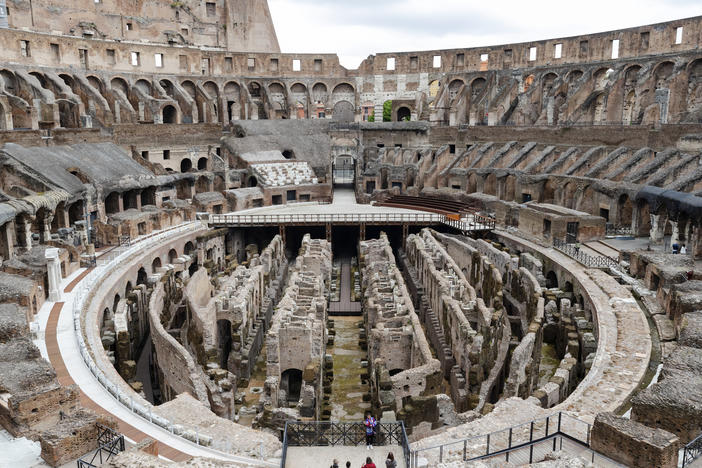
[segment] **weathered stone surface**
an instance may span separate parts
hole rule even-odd
[[[665,430],[648,427],[638,422],[609,413],[599,413],[595,419],[591,434],[591,445],[592,449],[628,466],[639,468],[657,467],[662,468],[677,468],[678,458],[679,440],[677,436]]]
[[[688,313],[683,315],[680,323],[680,327],[678,343],[682,346],[687,346],[697,348],[702,348],[702,312],[694,312],[692,313]]]

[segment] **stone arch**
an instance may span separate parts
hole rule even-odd
[[[593,123],[600,123],[605,122],[607,118],[606,113],[606,94],[603,92],[599,92],[592,101],[591,108],[591,117]]]
[[[169,264],[175,264],[176,259],[179,257],[179,256],[176,250],[174,249],[170,249],[168,253],[168,258]]]
[[[301,395],[302,383],[302,370],[291,368],[292,369],[287,369],[281,373],[281,389],[285,390],[288,403],[293,403],[298,401]]]
[[[438,94],[441,86],[441,82],[438,80],[434,80],[429,83],[429,96],[431,99],[435,98]]]
[[[585,212],[591,214],[595,214],[595,191],[592,185],[586,185],[583,190],[577,207],[579,211]]]
[[[180,167],[180,169],[181,173],[185,173],[190,171],[193,167],[192,161],[187,157],[186,157],[181,160]]]
[[[252,98],[260,98],[262,94],[261,89],[261,84],[255,81],[251,81],[250,83],[249,81],[247,88]]]
[[[168,96],[173,99],[175,98],[175,89],[173,83],[168,79],[164,78],[159,81],[159,85],[162,87],[166,94]]]
[[[402,106],[397,109],[396,116],[396,121],[400,122],[403,121],[407,121],[411,120],[411,110],[406,106]]]
[[[670,61],[665,61],[658,64],[654,69],[653,75],[655,78],[655,89],[666,87],[666,82],[670,77],[674,70],[674,63]]]
[[[483,193],[491,195],[496,195],[496,188],[497,190],[496,183],[496,176],[494,173],[490,173],[485,179],[483,191]]]
[[[239,84],[233,81],[229,81],[224,85],[223,91],[226,102],[227,110],[227,117],[229,121],[238,120],[241,118],[241,92]]]
[[[314,102],[322,104],[326,104],[328,97],[328,89],[326,84],[320,82],[313,85],[312,91],[312,98]]]
[[[579,80],[583,75],[583,71],[579,69],[574,69],[567,73],[566,77],[566,81],[571,84]]]
[[[98,77],[94,75],[90,75],[86,77],[89,84],[98,91],[99,91],[101,95],[105,96],[105,86],[103,80]]]
[[[136,283],[138,285],[146,284],[148,274],[147,274],[146,270],[143,266],[138,270],[137,274],[137,278]]]
[[[196,91],[196,87],[194,83],[190,80],[183,80],[185,81],[181,82],[181,86],[191,97],[191,98],[195,99],[197,94]]]
[[[558,78],[557,74],[553,72],[548,72],[544,74],[541,80],[542,88],[542,92],[545,96],[551,91],[553,87],[555,82]]]
[[[335,103],[332,113],[332,117],[334,121],[345,122],[354,122],[354,106],[351,102],[344,100]]]
[[[152,273],[154,274],[158,272],[158,269],[162,267],[161,261],[160,257],[156,257],[152,262],[151,267]]]
[[[165,124],[175,124],[179,123],[178,120],[178,113],[175,107],[169,104],[163,107],[162,114],[162,122]]]
[[[574,209],[575,203],[576,203],[575,196],[577,188],[577,184],[573,181],[570,181],[565,184],[563,191],[562,201],[561,205],[567,208]]]
[[[129,86],[126,80],[120,77],[114,77],[110,82],[111,89],[121,91],[125,96],[129,96]]]
[[[618,215],[619,225],[623,227],[630,226],[632,225],[633,207],[632,201],[627,194],[621,194],[618,199]]]
[[[622,122],[624,125],[633,124],[637,121],[635,114],[636,97],[636,93],[635,89],[631,89],[625,96],[622,108]]]
[[[608,68],[602,67],[598,69],[593,73],[593,82],[594,90],[601,90],[605,88],[608,79],[607,74]]]
[[[466,188],[467,193],[473,193],[477,192],[477,181],[478,177],[475,173],[471,173],[468,177],[467,184],[467,190]]]
[[[209,191],[209,180],[205,177],[203,176],[198,178],[196,182],[195,187],[196,194],[200,193],[204,193]]]
[[[461,89],[465,84],[465,82],[461,79],[456,78],[449,83],[449,98],[452,102],[456,97]]]
[[[208,158],[206,157],[202,157],[198,159],[197,165],[197,169],[202,171],[207,170],[208,160]]]
[[[557,186],[555,180],[549,178],[544,184],[542,192],[539,198],[539,203],[549,203],[554,204],[556,199],[555,194]]]
[[[481,77],[478,77],[471,81],[471,96],[473,99],[485,89],[487,82],[485,78]]]
[[[121,299],[120,295],[117,293],[116,293],[113,299],[113,303],[112,312],[114,313],[116,310],[119,303]]]
[[[149,96],[153,96],[153,87],[151,82],[145,79],[138,79],[135,84],[134,87],[138,89],[143,93]]]
[[[556,274],[553,270],[549,270],[545,276],[546,282],[546,288],[550,289],[559,287],[558,278]]]
[[[647,236],[650,234],[651,226],[651,213],[650,206],[647,200],[642,198],[638,200],[637,205],[637,231],[636,235],[643,236]]]
[[[688,112],[699,112],[702,108],[702,57],[691,62],[688,67],[688,81],[687,98],[686,103]],[[702,122],[702,117],[698,116],[697,118],[693,118],[690,120],[698,123]]]
[[[120,212],[119,205],[119,192],[111,192],[105,199],[104,203],[105,209],[105,213],[108,215]]]
[[[355,95],[355,90],[353,86],[348,83],[344,82],[337,85],[333,88],[332,95],[332,103],[335,105],[340,102],[345,101],[349,102],[354,109]]]
[[[255,187],[258,185],[258,181],[256,176],[252,174],[246,180],[246,186],[249,187]]]

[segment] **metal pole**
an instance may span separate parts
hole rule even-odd
[[[486,445],[487,445],[486,450],[486,455],[489,455],[490,453],[490,434],[487,434]]]
[[[464,440],[463,447],[463,461],[465,461],[467,456],[467,440]]]

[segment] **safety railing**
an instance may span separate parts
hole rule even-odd
[[[633,231],[631,226],[616,226],[610,223],[606,223],[605,234],[607,236],[633,236]]]
[[[97,448],[89,461],[86,456],[77,460],[77,468],[96,468],[109,460],[112,456],[116,455],[120,452],[125,450],[125,443],[124,436],[110,428],[97,423]],[[99,463],[98,465],[95,458],[99,458]]]
[[[683,452],[682,467],[686,467],[692,463],[702,455],[702,433],[699,436],[690,442],[684,447]]]
[[[618,263],[614,260],[605,256],[593,256],[586,253],[576,244],[572,244],[554,237],[553,242],[553,247],[564,253],[577,261],[586,267],[591,268],[602,268],[617,267]]]
[[[211,437],[200,434],[198,427],[191,427],[173,422],[167,418],[152,413],[152,405],[139,403],[134,401],[134,394],[129,394],[121,390],[120,386],[111,380],[96,363],[85,341],[82,329],[83,312],[87,305],[92,292],[104,281],[106,277],[135,254],[155,246],[174,236],[191,231],[196,231],[205,226],[198,222],[187,222],[165,230],[140,237],[131,241],[129,246],[117,247],[97,258],[97,266],[82,280],[74,291],[73,310],[73,323],[79,351],[83,360],[100,385],[106,389],[114,398],[128,410],[138,416],[164,429],[174,435],[201,446],[211,447],[217,443]],[[226,453],[233,446],[231,442],[223,441],[213,450],[232,460],[248,463],[252,462],[251,458],[236,456]],[[258,460],[254,460],[260,465],[275,467],[277,464]]]
[[[313,422],[286,422],[283,438],[283,450],[281,468],[285,467],[288,447],[293,446],[309,447],[314,446],[354,446],[363,444],[365,440],[366,428],[362,422],[352,423],[321,421]],[[403,422],[380,423],[376,427],[375,442],[378,446],[387,445],[398,445],[402,447],[406,465],[409,467],[411,453],[405,427]]]
[[[589,447],[590,439],[591,425],[585,422],[561,412],[552,415],[490,433],[433,446],[417,448],[411,451],[410,468],[415,468],[419,466],[421,457],[430,460],[429,467],[436,463],[463,462],[502,456],[509,462],[511,454],[518,450],[527,452],[529,463],[535,462],[535,450],[539,443],[552,440],[553,447],[555,451],[558,436],[574,441],[585,447]]]
[[[250,226],[292,224],[320,224],[335,223],[339,224],[346,223],[352,224],[359,223],[417,223],[438,224],[442,222],[444,217],[438,214],[430,213],[338,213],[316,214],[311,213],[305,214],[260,214],[250,215],[229,213],[231,214],[209,215],[209,223],[215,225],[238,226]]]

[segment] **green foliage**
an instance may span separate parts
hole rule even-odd
[[[383,122],[388,122],[392,121],[392,102],[393,101],[389,100],[384,102],[383,107]]]
[[[373,112],[372,114],[368,116],[368,120],[366,121],[371,122],[375,122],[375,113]]]

